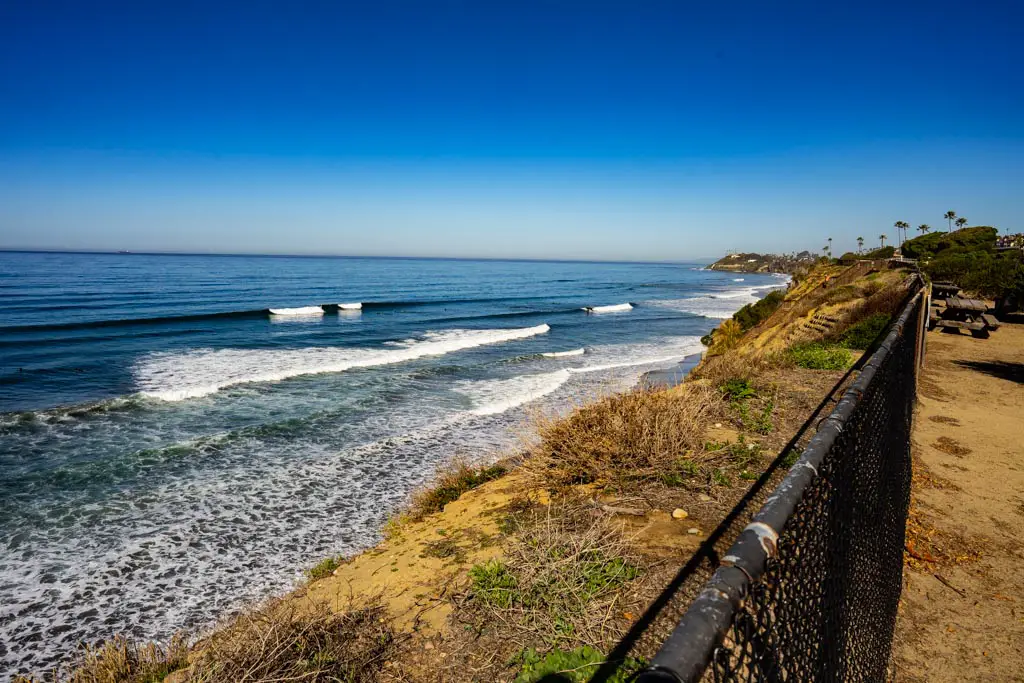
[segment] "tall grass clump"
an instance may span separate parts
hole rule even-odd
[[[76,662],[67,670],[54,672],[53,680],[63,683],[148,683],[162,681],[172,672],[185,668],[188,664],[189,647],[185,638],[176,635],[166,646],[155,643],[138,643],[121,636],[116,636],[99,645],[83,645]],[[37,683],[37,679],[30,677],[14,677],[14,683]]]
[[[632,483],[656,480],[688,451],[698,451],[702,443],[705,419],[716,396],[711,388],[689,383],[673,391],[641,389],[607,397],[595,403],[579,408],[565,418],[542,423],[538,430],[540,439],[526,465],[549,486],[595,483],[625,487]]]
[[[54,672],[53,680],[63,683],[158,683],[177,671],[188,683],[219,683],[225,681],[245,681],[249,683],[267,683],[283,681],[374,683],[384,664],[396,651],[395,635],[383,607],[376,605],[336,613],[321,603],[307,603],[300,606],[295,601],[277,600],[236,618],[214,634],[190,648],[184,638],[176,637],[166,646],[151,643],[137,644],[120,636],[98,646],[84,648],[78,661],[65,670]],[[28,683],[34,679],[20,678],[17,683]]]
[[[411,501],[408,517],[414,520],[419,520],[428,515],[442,511],[446,505],[456,500],[466,492],[505,475],[508,471],[508,467],[502,463],[481,467],[475,467],[463,461],[455,461],[439,473],[431,485],[414,494]]]

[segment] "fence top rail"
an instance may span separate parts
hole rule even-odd
[[[799,458],[722,558],[719,566],[652,661],[650,668],[639,675],[637,681],[647,683],[665,681],[689,683],[700,680],[722,635],[726,633],[751,586],[763,576],[769,559],[776,557],[779,537],[807,489],[818,475],[819,468],[880,368],[908,325],[917,324],[911,318],[919,299],[924,295],[920,275],[911,277],[911,286],[917,290],[908,300],[886,336],[862,368],[859,375],[844,392],[833,411],[820,425]]]

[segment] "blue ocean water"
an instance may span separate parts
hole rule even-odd
[[[184,627],[201,627],[231,609],[289,587],[307,566],[324,556],[356,552],[374,543],[386,518],[445,461],[455,456],[486,461],[515,446],[532,414],[559,410],[598,394],[628,388],[647,370],[673,366],[701,349],[698,339],[735,310],[786,282],[776,276],[717,273],[692,264],[659,264],[106,254],[0,253],[0,672],[36,671],[56,663],[79,642],[121,633],[159,640]]]

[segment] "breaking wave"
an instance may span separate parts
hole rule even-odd
[[[319,306],[307,306],[305,307],[270,309],[269,310],[270,315],[289,316],[321,316],[325,313],[323,307]]]
[[[620,304],[593,307],[589,306],[581,309],[589,313],[600,313],[623,312],[628,311],[633,309],[633,305],[629,302]]]
[[[539,354],[543,357],[548,358],[570,357],[577,356],[581,356],[585,354],[585,349],[582,348],[572,350],[557,352],[546,352]]]
[[[400,363],[428,356],[437,356],[474,347],[523,339],[548,332],[550,326],[544,324],[528,328],[480,330],[454,330],[425,334],[421,339],[396,342],[386,348],[313,348],[278,350],[252,349],[200,349],[184,352],[165,352],[148,354],[132,368],[136,384],[143,395],[168,401],[177,401],[209,395],[229,386],[258,382],[274,382],[298,376],[340,372],[354,368],[362,368]]]
[[[492,415],[499,414],[552,393],[561,387],[570,377],[570,371],[562,369],[556,372],[532,375],[524,375],[506,379],[461,382],[454,387],[455,391],[468,397],[473,405],[469,412],[476,415]]]

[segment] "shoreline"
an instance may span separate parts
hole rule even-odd
[[[682,384],[691,371],[698,366],[704,357],[704,351],[687,356],[671,367],[647,371],[640,376],[635,386],[647,389],[662,389],[673,388]]]
[[[307,591],[311,583],[304,578],[308,569],[325,557],[310,555],[308,561],[296,566],[283,577],[280,587],[255,600],[243,602],[227,610],[219,612],[211,623],[189,627],[192,642],[202,642],[221,630],[224,620],[259,609],[265,603],[280,600],[288,600]],[[674,387],[682,383],[686,377],[701,361],[703,353],[690,353],[668,366],[634,374],[631,385],[621,384],[621,392],[626,393],[639,386],[645,386],[653,389]],[[387,526],[381,525],[375,539],[368,539],[369,543],[360,550],[345,557],[345,562],[350,563],[361,557],[376,554],[382,546],[380,531],[387,535]],[[118,397],[102,403],[130,401],[133,397]],[[754,296],[761,299],[768,290],[758,290]],[[402,512],[403,506],[398,506],[393,514],[398,515]],[[439,475],[445,469],[442,464],[434,473]],[[587,405],[595,404],[596,400],[588,401]],[[93,642],[104,642],[102,637]],[[712,319],[711,324],[720,322]]]

